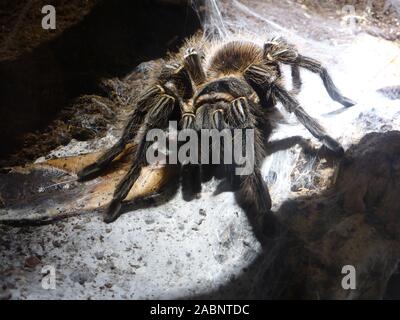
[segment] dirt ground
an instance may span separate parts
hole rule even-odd
[[[372,1],[364,0],[337,0],[333,1],[303,0],[296,0],[296,2],[305,7],[311,11],[330,18],[342,19],[348,14],[353,14],[356,25],[365,31],[391,41],[400,40],[400,23],[399,19],[400,15],[400,5],[397,1],[377,0]],[[354,7],[354,13],[351,9],[351,6]]]

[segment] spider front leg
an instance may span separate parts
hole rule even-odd
[[[200,165],[197,163],[182,163],[181,174],[182,192],[184,200],[189,201],[199,195],[201,191],[201,176]],[[180,125],[182,131],[188,130],[188,134],[189,138],[192,134],[195,134],[197,140],[198,138],[197,130],[195,130],[195,115],[192,108],[183,113],[182,118]]]
[[[357,103],[348,98],[342,95],[339,90],[335,85],[329,73],[325,67],[318,61],[314,59],[299,54],[294,63],[295,64],[308,70],[315,73],[319,74],[322,80],[327,91],[331,98],[346,107],[351,107]]]
[[[164,92],[164,89],[160,86],[153,86],[142,95],[134,109],[127,124],[126,125],[119,140],[93,163],[84,168],[77,173],[79,181],[84,181],[92,178],[100,174],[123,150],[126,144],[131,140],[132,140],[137,130],[143,121],[150,102],[160,94]]]
[[[275,99],[281,102],[287,111],[295,114],[298,120],[309,130],[311,134],[322,142],[326,147],[334,152],[338,155],[342,155],[344,151],[340,144],[327,134],[322,126],[314,119],[306,113],[294,96],[290,93],[279,83],[279,79],[271,75],[268,71],[259,66],[250,66],[244,73],[245,78],[253,87],[257,87],[258,89],[263,88],[265,92],[271,92]]]
[[[156,103],[152,106],[145,119],[143,128],[140,128],[135,138],[137,141],[138,145],[134,152],[132,160],[132,166],[128,172],[116,187],[112,200],[104,216],[104,221],[108,223],[115,221],[118,217],[123,199],[125,199],[133,185],[138,178],[143,167],[147,165],[146,154],[147,148],[149,144],[146,140],[147,133],[152,129],[157,128],[165,128],[168,124],[169,119],[177,104],[176,99],[170,95],[163,93],[165,94],[160,95]]]
[[[204,82],[206,78],[206,75],[202,65],[200,54],[198,52],[195,48],[188,48],[185,53],[184,58],[184,64],[186,69],[189,73],[191,78],[196,85],[198,85]]]
[[[301,83],[298,67],[304,68],[314,73],[319,74],[328,93],[331,98],[346,107],[350,107],[356,104],[354,101],[342,95],[334,83],[327,69],[318,61],[312,58],[299,54],[293,45],[289,44],[282,38],[276,39],[276,38],[264,44],[264,58],[267,63],[276,62],[292,65],[292,76],[294,87],[294,92],[299,89],[300,89]]]
[[[318,148],[312,144],[310,140],[306,139],[301,136],[293,136],[285,138],[278,140],[271,141],[266,145],[266,149],[267,155],[271,155],[276,152],[281,151],[287,150],[297,145],[302,149],[305,154],[310,155],[316,155],[318,152]]]
[[[288,112],[295,114],[300,123],[302,123],[309,131],[312,135],[318,139],[329,149],[339,156],[343,155],[344,151],[341,145],[334,139],[326,133],[325,129],[302,108],[297,100],[282,86],[276,83],[272,84],[273,90],[276,97],[282,104]]]
[[[292,83],[292,87],[293,87],[291,92],[294,94],[298,94],[300,91],[302,86],[302,82],[300,74],[300,69],[298,65],[292,65],[291,68]]]
[[[270,211],[271,207],[271,199],[268,188],[262,177],[260,167],[265,156],[265,152],[261,137],[261,133],[255,125],[255,118],[250,109],[249,102],[246,97],[239,97],[231,102],[229,107],[223,110],[222,109],[216,110],[213,114],[213,122],[215,127],[223,127],[231,130],[233,134],[233,154],[239,153],[242,156],[246,155],[246,162],[250,161],[252,167],[250,169],[246,164],[246,170],[237,170],[243,169],[242,165],[236,162],[236,156],[233,160],[232,165],[226,165],[227,175],[234,187],[238,189],[236,196],[240,204],[249,207],[256,209],[257,219],[262,218],[263,214]]]

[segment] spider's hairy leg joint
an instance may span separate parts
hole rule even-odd
[[[161,94],[165,92],[164,88],[160,85],[156,84],[158,85],[155,85],[146,90],[139,98],[140,101],[146,102],[149,98],[153,97],[153,96],[161,93]]]
[[[126,144],[132,139],[146,114],[147,106],[154,98],[165,93],[165,89],[160,85],[155,85],[145,90],[139,99],[136,107],[133,111],[128,122],[125,127],[119,140],[109,149],[105,152],[93,163],[80,170],[77,174],[79,181],[84,181],[95,177],[101,174],[104,169],[122,152]]]
[[[165,89],[160,85],[157,85],[154,87],[158,89],[160,93],[165,93]]]
[[[109,206],[106,213],[103,217],[103,221],[106,223],[111,223],[115,221],[119,216],[119,213],[121,209],[122,205],[120,201],[112,201],[109,205]]]
[[[200,55],[196,49],[194,48],[188,48],[185,53],[183,59],[184,57],[184,60],[185,66],[189,73],[192,79],[196,84],[200,84],[204,82],[206,78],[205,72],[203,68],[201,59]]]
[[[299,54],[295,47],[287,42],[284,38],[274,38],[264,44],[264,58],[268,61],[276,61],[286,63],[293,63],[297,58]]]
[[[191,112],[185,112],[182,114],[181,127],[183,129],[194,129],[195,121],[195,114]]]
[[[240,97],[232,101],[232,112],[234,116],[236,121],[240,123],[245,123],[247,119],[246,113],[248,106],[247,99],[244,97]]]
[[[271,83],[275,81],[276,80],[276,76],[264,68],[256,65],[250,65],[249,67],[245,69],[244,74],[245,79],[250,83],[254,83],[258,85],[262,85],[267,83]]]
[[[180,64],[176,62],[171,62],[173,63],[169,63],[165,65],[166,68],[174,70],[175,72],[179,72],[183,66]]]
[[[160,97],[158,101],[150,111],[148,120],[149,119],[151,124],[154,124],[165,118],[163,114],[167,114],[170,112],[170,108],[169,108],[165,106],[169,106],[173,107],[175,103],[176,99],[172,96],[164,93]]]
[[[196,49],[191,47],[192,48],[188,48],[185,52],[184,57],[185,59],[191,55],[198,55],[198,53]]]
[[[323,144],[329,149],[333,151],[337,156],[341,156],[344,154],[344,150],[340,143],[328,135],[325,135],[322,139]]]

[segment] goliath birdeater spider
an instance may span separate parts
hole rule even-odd
[[[121,204],[141,172],[141,168],[147,164],[145,155],[149,144],[146,140],[146,133],[153,128],[166,128],[171,120],[179,120],[179,129],[254,129],[255,169],[250,175],[234,175],[235,163],[228,165],[222,165],[222,172],[236,192],[237,198],[242,204],[252,206],[259,213],[269,212],[272,204],[268,189],[260,172],[260,167],[265,157],[272,152],[268,148],[268,141],[275,124],[274,116],[277,112],[276,103],[280,102],[287,111],[294,114],[301,123],[327,148],[339,156],[344,152],[340,144],[327,134],[323,127],[302,108],[295,96],[301,88],[300,68],[304,68],[320,76],[327,91],[331,98],[347,107],[354,105],[353,101],[343,96],[335,86],[326,68],[318,61],[298,53],[294,46],[279,38],[274,38],[266,42],[262,47],[250,41],[208,41],[201,37],[190,38],[177,54],[171,54],[160,68],[154,71],[153,84],[141,93],[128,122],[118,142],[108,150],[94,163],[81,170],[78,174],[80,180],[85,180],[100,174],[122,151],[127,143],[133,141],[137,143],[130,169],[116,188],[111,202],[106,212],[105,222],[113,222],[119,215]],[[187,194],[199,195],[204,176],[214,175],[217,171],[221,172],[221,166],[189,164],[182,164],[180,171],[183,188]],[[291,65],[292,91],[284,88],[281,64]],[[300,143],[300,139],[293,139],[294,143]]]

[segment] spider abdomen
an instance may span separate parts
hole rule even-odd
[[[221,46],[214,54],[210,61],[208,70],[210,77],[215,78],[221,77],[221,76],[241,73],[252,64],[259,64],[263,62],[263,49],[254,43],[243,41],[232,41]]]

